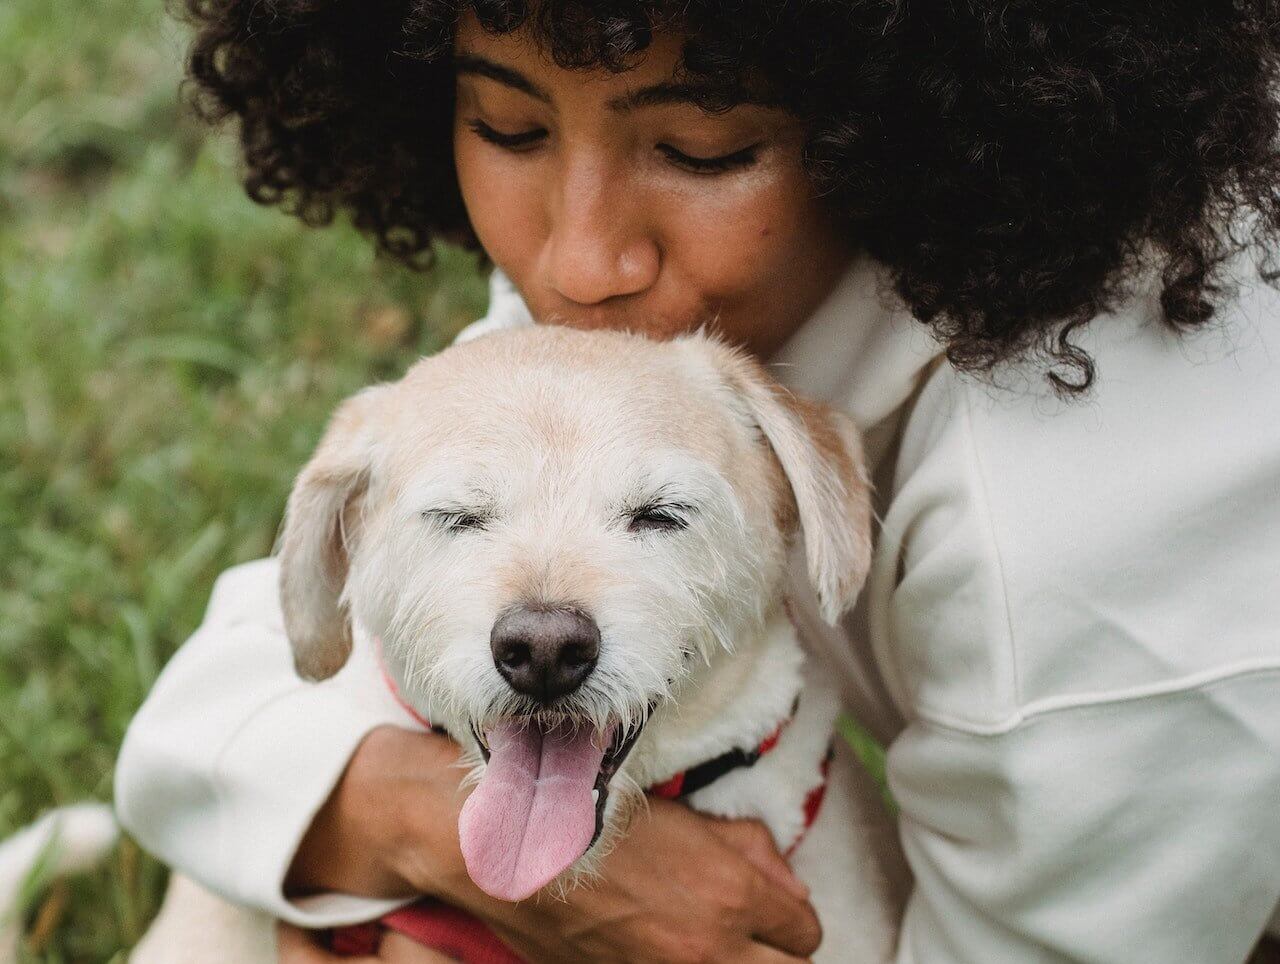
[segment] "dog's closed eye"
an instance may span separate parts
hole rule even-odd
[[[459,532],[471,530],[482,530],[486,528],[490,518],[481,511],[458,507],[444,507],[423,510],[421,514],[423,518],[451,532]]]
[[[690,506],[678,503],[652,502],[631,510],[628,522],[629,531],[634,533],[679,531],[687,528],[694,509]]]

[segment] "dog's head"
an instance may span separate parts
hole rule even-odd
[[[281,602],[300,675],[317,680],[338,672],[351,650],[351,619],[383,642],[385,659],[405,695],[458,735],[472,734],[487,763],[465,810],[460,828],[469,869],[483,889],[510,900],[528,896],[576,861],[601,834],[610,787],[650,712],[707,672],[713,656],[759,634],[768,609],[777,604],[789,542],[803,529],[809,573],[824,613],[833,622],[855,597],[869,564],[869,507],[856,432],[842,415],[793,398],[744,355],[702,335],[660,343],[630,335],[537,327],[488,336],[419,362],[400,382],[368,388],[343,404],[291,493],[281,546]]]

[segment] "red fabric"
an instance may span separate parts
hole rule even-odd
[[[424,900],[384,916],[379,922],[334,929],[329,948],[339,957],[350,957],[376,954],[386,931],[393,931],[402,934],[427,947],[437,950],[463,964],[524,964],[521,958],[504,945],[481,921],[462,910],[432,899]]]
[[[395,681],[386,668],[381,639],[375,636],[374,640],[380,671],[383,679],[397,703],[417,722],[428,730],[433,730],[433,725],[416,711],[403,697]]]
[[[683,771],[676,774],[667,781],[650,787],[646,792],[650,795],[663,799],[673,800],[678,798],[682,792],[685,775]]]
[[[387,929],[403,934],[423,945],[437,950],[465,964],[523,964],[523,960],[512,951],[482,922],[465,911],[435,900],[425,900],[387,915],[381,921]]]
[[[827,791],[829,769],[833,753],[829,751],[821,765],[821,782],[809,790],[803,805],[804,811],[804,825],[799,837],[793,842],[784,855],[787,859],[792,855],[818,817]]]
[[[383,929],[377,922],[360,925],[354,925],[333,930],[330,938],[329,947],[336,955],[346,957],[364,956],[376,954],[380,945]]]
[[[763,740],[757,749],[757,755],[762,756],[775,748],[784,728],[790,722],[789,718],[784,721],[768,736]]]

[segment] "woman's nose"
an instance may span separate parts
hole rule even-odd
[[[642,294],[657,281],[661,259],[659,246],[643,214],[620,179],[609,172],[582,166],[565,174],[550,216],[550,229],[545,256],[546,277],[551,287],[564,298],[580,305],[595,305],[615,297]]]

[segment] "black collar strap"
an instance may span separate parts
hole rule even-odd
[[[783,731],[795,716],[799,701],[798,695],[789,716],[780,723],[771,734],[752,749],[734,748],[710,760],[678,773],[667,780],[652,786],[646,791],[649,795],[672,800],[683,798],[704,788],[735,769],[752,766],[763,756],[775,747]]]

